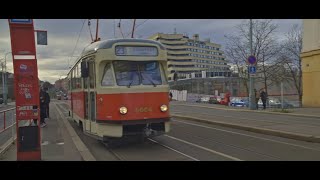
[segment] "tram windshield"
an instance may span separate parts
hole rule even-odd
[[[113,64],[115,73],[116,81],[118,86],[126,86],[131,87],[129,86],[146,85],[154,85],[152,86],[161,85],[162,83],[161,73],[164,71],[160,71],[160,67],[161,67],[157,61],[146,61],[142,62],[130,61],[114,61]]]

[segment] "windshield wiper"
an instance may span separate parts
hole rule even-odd
[[[149,77],[145,75],[145,76],[142,77],[150,81],[153,85],[155,88],[157,86],[152,79],[148,78]]]
[[[129,89],[134,80],[130,80],[132,81],[128,84],[127,88],[128,87]]]
[[[154,85],[152,86],[156,87],[156,85],[150,78],[149,81]]]

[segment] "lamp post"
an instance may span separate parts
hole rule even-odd
[[[2,87],[3,101],[4,103],[5,86],[4,81],[4,62],[1,62],[2,72]]]
[[[4,91],[3,97],[4,95],[4,104],[7,105],[7,78],[6,74],[7,70],[6,63],[6,59],[8,54],[12,53],[13,52],[9,52],[5,54],[4,63],[4,71],[6,71],[2,74],[3,76],[3,81],[4,79],[3,85],[4,83],[3,87],[4,89],[3,93]]]
[[[249,76],[250,80],[250,85],[249,96],[250,102],[249,106],[251,110],[253,110],[257,108],[256,105],[255,100],[256,102],[254,91],[254,77],[252,77],[249,73],[248,71]],[[250,43],[250,53],[252,57],[253,55],[253,42],[252,38],[253,34],[253,28],[252,19],[250,19],[250,37],[249,35]]]

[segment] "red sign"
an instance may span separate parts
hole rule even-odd
[[[14,86],[16,102],[16,113],[17,145],[17,160],[41,160],[40,129],[39,124],[40,118],[39,95],[39,83],[37,65],[35,41],[33,19],[10,19],[9,22],[11,41],[14,71]],[[37,119],[37,128],[28,128],[28,126],[22,126],[20,121],[28,121]],[[34,141],[31,143],[24,139],[32,140],[32,137],[38,137],[37,142]],[[25,133],[31,130],[34,133]],[[29,145],[33,143],[33,147]],[[19,131],[25,131],[23,133]]]

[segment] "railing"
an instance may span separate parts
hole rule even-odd
[[[15,134],[16,116],[15,112],[16,113],[15,108],[9,108],[11,109],[7,109],[0,111],[0,148],[4,145],[5,146],[9,145],[7,144],[12,144],[15,140],[16,139]],[[5,148],[0,149],[0,154],[1,152],[8,147],[3,147]],[[11,128],[11,134],[9,131]]]

